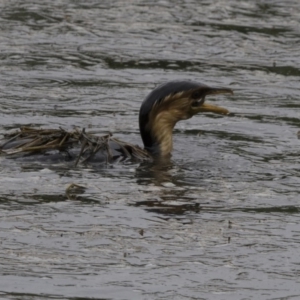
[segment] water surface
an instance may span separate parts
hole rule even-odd
[[[13,1],[0,2],[0,100],[1,134],[23,125],[70,129],[79,126],[102,133],[112,132],[118,138],[140,145],[137,117],[141,100],[160,82],[177,79],[192,79],[211,85],[230,87],[236,92],[234,96],[221,96],[206,100],[231,110],[230,116],[201,115],[177,124],[174,134],[174,148],[171,164],[160,167],[130,162],[97,167],[81,166],[76,168],[22,163],[0,157],[0,238],[0,294],[3,299],[256,299],[296,299],[300,297],[299,278],[300,271],[299,140],[296,133],[300,130],[299,109],[299,28],[300,4],[296,1],[121,1]],[[71,183],[84,187],[65,190]]]

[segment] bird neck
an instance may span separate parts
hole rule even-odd
[[[145,148],[152,155],[156,157],[165,157],[169,156],[172,151],[173,147],[173,143],[172,132],[177,120],[171,112],[166,111],[158,113],[154,118],[150,118],[144,128],[139,128],[141,129],[141,133]]]

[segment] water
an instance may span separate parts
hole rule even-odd
[[[0,294],[2,299],[250,299],[296,299],[300,297],[299,277],[300,271],[299,140],[296,136],[300,126],[299,111],[299,38],[300,4],[296,1],[114,1],[13,1],[0,2],[0,100],[1,134],[22,125],[32,125],[50,128],[79,126],[102,133],[112,132],[118,138],[140,145],[137,117],[140,103],[153,87],[164,81],[176,79],[193,79],[210,85],[231,87],[236,95],[206,99],[230,110],[232,115],[224,117],[206,114],[178,123],[174,132],[174,150],[170,165],[157,167],[129,162],[100,168],[29,165],[0,157],[0,227]]]

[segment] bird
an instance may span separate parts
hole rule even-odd
[[[0,153],[12,157],[21,156],[34,161],[37,155],[44,160],[50,158],[50,161],[61,160],[74,162],[76,167],[78,163],[101,162],[111,162],[115,160],[123,160],[129,158],[139,160],[151,160],[162,159],[170,157],[173,149],[173,130],[177,122],[188,119],[199,113],[203,113],[208,112],[225,115],[230,112],[226,109],[218,106],[205,103],[206,96],[222,94],[233,94],[232,88],[212,87],[199,82],[188,80],[178,80],[167,82],[158,86],[149,93],[144,100],[141,105],[139,113],[139,128],[144,147],[137,146],[120,140],[114,137],[110,134],[99,136],[92,133],[88,133],[83,129],[76,128],[72,131],[67,131],[61,128],[55,129],[45,129],[29,127],[21,127],[18,131],[6,135],[0,145]]]

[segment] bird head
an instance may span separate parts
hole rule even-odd
[[[205,103],[205,97],[209,95],[214,95],[226,93],[233,94],[232,90],[227,88],[218,88],[212,87],[199,83],[191,81],[172,81],[161,85],[154,89],[145,99],[142,104],[140,109],[139,120],[140,130],[145,148],[154,156],[167,156],[172,150],[172,130],[178,121],[188,119],[201,112],[210,112],[220,114],[228,114],[228,110],[221,107]]]

